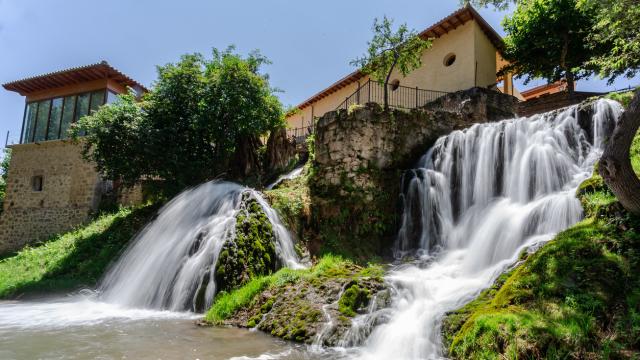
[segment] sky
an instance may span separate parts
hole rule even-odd
[[[183,0],[177,1],[143,0],[0,0],[0,83],[106,60],[113,66],[146,86],[151,86],[156,77],[156,66],[176,61],[182,54],[196,52],[208,55],[213,47],[222,49],[234,44],[243,55],[257,48],[273,62],[263,69],[270,75],[271,85],[281,90],[279,97],[284,105],[296,105],[355,69],[348,63],[365,52],[374,18],[385,15],[416,30],[421,31],[459,8],[459,0],[326,0],[318,1],[296,0]],[[18,142],[24,108],[24,97],[0,88],[0,141],[4,144],[6,133],[10,131],[9,144]],[[578,90],[600,91],[640,84],[640,78],[619,80],[611,86],[600,80],[581,81],[577,86]],[[500,12],[490,9],[479,9],[480,13],[497,32],[504,35],[499,22],[510,11]],[[520,90],[544,83],[539,81],[517,86]]]

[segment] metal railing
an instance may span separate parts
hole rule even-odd
[[[312,125],[306,125],[308,126],[304,126],[296,128],[290,128],[286,129],[287,138],[293,138],[296,142],[297,143],[304,143],[306,138],[313,133],[314,129]]]
[[[414,109],[423,107],[428,104],[449,93],[447,92],[421,89],[416,87],[415,88],[391,84],[388,84],[388,104],[390,108],[409,109]],[[351,106],[358,105],[363,105],[367,103],[373,103],[384,104],[384,85],[370,79],[362,85],[351,95],[344,100],[335,110],[343,109],[348,110]]]

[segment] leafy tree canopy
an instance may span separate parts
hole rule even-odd
[[[431,46],[431,41],[422,39],[415,30],[409,30],[406,24],[402,24],[396,31],[392,30],[393,22],[385,16],[381,21],[376,18],[372,29],[374,34],[373,39],[368,42],[368,49],[366,54],[352,61],[352,65],[360,67],[365,74],[369,74],[377,81],[384,85],[384,104],[386,109],[388,106],[388,84],[393,70],[397,68],[404,77],[413,70],[421,66],[421,58],[423,51]]]
[[[527,81],[533,78],[544,78],[551,82],[563,79],[567,80],[569,91],[573,91],[575,80],[591,75],[595,69],[587,64],[596,50],[588,46],[587,40],[594,21],[594,14],[592,9],[583,9],[576,7],[576,0],[527,0],[519,2],[513,16],[503,19],[503,25],[508,35],[505,39],[504,57],[513,63],[505,69],[514,71],[521,76],[525,76]]]
[[[597,52],[588,63],[597,69],[602,78],[608,78],[610,84],[618,76],[634,77],[640,68],[640,1],[636,0],[578,0],[578,7],[587,12],[595,14],[595,23],[588,39],[591,50]],[[609,51],[603,52],[597,51],[603,47]]]
[[[553,5],[570,5],[574,3],[575,9],[561,14],[566,15],[584,14],[576,19],[583,26],[583,16],[590,17],[590,22],[585,30],[587,34],[583,39],[585,43],[584,54],[588,59],[585,64],[586,67],[598,73],[601,78],[607,78],[611,84],[618,76],[634,77],[640,68],[640,14],[640,1],[636,0],[575,0],[567,2],[557,1],[549,2]],[[506,10],[512,4],[517,6],[516,11],[525,12],[520,9],[530,6],[531,0],[463,0],[462,3],[484,7],[493,6],[501,10]],[[555,15],[547,19],[551,25],[566,20],[568,24],[574,25],[574,18],[559,18]],[[547,45],[543,41],[540,45]],[[539,21],[534,25],[540,25]],[[506,29],[509,34],[510,29]]]
[[[284,125],[283,109],[269,84],[267,76],[260,73],[260,67],[269,61],[256,51],[246,57],[236,54],[232,46],[224,51],[214,50],[210,60],[198,53],[181,56],[180,61],[157,67],[158,77],[151,91],[144,96],[141,102],[137,102],[133,94],[121,95],[119,100],[80,120],[73,130],[75,136],[86,132],[85,156],[96,163],[98,170],[111,179],[118,179],[127,185],[131,185],[146,177],[164,179],[166,192],[175,192],[184,188],[225,174],[238,145],[246,137],[255,137]]]

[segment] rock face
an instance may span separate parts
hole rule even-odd
[[[271,274],[278,269],[276,250],[276,240],[271,224],[257,201],[246,192],[243,196],[243,207],[236,219],[236,230],[235,239],[229,239],[222,247],[215,269],[216,292],[229,291],[247,283],[250,279],[256,276]]]
[[[271,133],[268,139],[265,157],[265,170],[267,174],[275,174],[283,172],[289,167],[292,162],[296,161],[296,144],[294,140],[287,137],[286,129],[282,128]]]
[[[396,110],[387,113],[377,104],[371,103],[351,111],[340,111],[328,113],[319,120],[316,129],[315,158],[320,174],[320,178],[325,178],[325,185],[340,185],[343,177],[354,179],[358,186],[364,185],[368,179],[358,176],[364,169],[373,168],[383,170],[408,167],[433,144],[436,139],[454,130],[466,128],[474,124],[500,120],[515,116],[515,107],[517,100],[513,97],[490,90],[478,88],[449,94],[429,104],[423,109],[419,109],[408,112]]]
[[[321,249],[357,258],[366,259],[374,255],[386,255],[397,232],[399,185],[403,170],[411,167],[433,144],[438,138],[455,130],[467,128],[476,123],[496,121],[515,116],[514,108],[517,101],[514,97],[485,89],[476,88],[447,95],[421,109],[384,112],[380,105],[371,103],[364,106],[325,114],[316,125],[313,170],[310,178],[312,225],[318,235],[310,250]]]
[[[349,342],[348,333],[352,327],[352,318],[366,313],[371,304],[375,303],[374,309],[388,306],[390,296],[382,278],[382,273],[368,270],[351,263],[337,271],[331,271],[315,276],[303,276],[291,282],[270,287],[257,296],[252,306],[240,310],[225,324],[242,327],[255,328],[281,338],[309,344],[316,343],[328,346],[335,346],[343,342]]]

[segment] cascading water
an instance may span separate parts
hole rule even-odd
[[[196,297],[204,299],[204,310],[211,305],[216,292],[214,271],[218,256],[225,242],[233,238],[235,233],[236,217],[241,208],[243,193],[247,193],[258,202],[273,227],[276,239],[276,255],[283,266],[300,267],[289,233],[280,221],[276,213],[257,192],[232,183],[218,182],[209,182],[186,191],[175,198],[162,209],[156,219],[148,225],[132,242],[115,266],[108,272],[99,288],[102,301],[129,307],[152,309],[164,309],[176,311],[195,310]]]
[[[622,110],[620,104],[607,100],[600,100],[593,105],[592,119],[577,119],[578,107],[573,107],[557,112],[487,124],[478,124],[464,131],[457,131],[439,140],[420,161],[417,168],[406,173],[402,181],[404,209],[396,246],[396,255],[417,254],[417,263],[400,265],[390,272],[387,279],[394,290],[392,309],[385,314],[388,322],[375,328],[362,349],[361,357],[376,359],[437,359],[443,357],[440,336],[440,323],[445,313],[460,307],[493,282],[499,274],[516,261],[520,251],[552,238],[555,234],[580,220],[583,212],[575,194],[578,185],[591,174],[603,143],[613,128]]]

